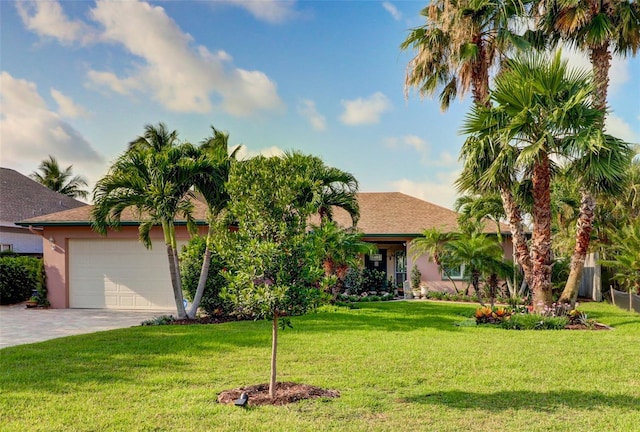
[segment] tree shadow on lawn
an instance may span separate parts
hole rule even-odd
[[[427,328],[446,331],[460,331],[454,324],[468,318],[473,317],[475,305],[444,304],[424,302],[417,303],[395,302],[383,303],[368,303],[358,304],[353,310],[337,309],[337,311],[312,313],[300,318],[299,325],[304,326],[304,331],[317,331],[321,332],[336,331],[370,330],[385,331],[412,331]]]
[[[542,392],[526,391],[509,391],[494,393],[478,393],[459,391],[446,391],[414,396],[401,399],[402,402],[435,405],[442,405],[458,409],[479,409],[494,412],[510,410],[533,410],[551,413],[567,409],[589,410],[600,407],[614,407],[629,410],[640,411],[640,398],[627,395],[610,395],[595,391],[579,391],[573,390]]]

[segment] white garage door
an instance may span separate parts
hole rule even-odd
[[[171,285],[166,249],[162,241],[155,241],[153,249],[147,250],[138,240],[116,240],[100,239],[98,240],[70,240],[68,253],[69,277],[69,302],[71,308],[143,309],[175,309],[175,302]]]

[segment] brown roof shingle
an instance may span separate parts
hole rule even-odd
[[[383,192],[379,193],[357,193],[360,210],[360,219],[358,223],[359,230],[368,235],[381,235],[388,236],[395,235],[408,236],[419,235],[427,228],[437,228],[446,232],[457,231],[457,213],[449,209],[397,192]],[[91,220],[91,204],[83,207],[33,218],[20,222],[24,225],[89,225]],[[351,220],[347,212],[341,209],[334,209],[334,220],[344,227],[351,226]],[[193,218],[204,222],[206,214],[206,205],[198,200],[194,200],[195,209]],[[134,212],[128,209],[122,215],[122,224],[134,224],[139,220]],[[485,225],[485,232],[496,232],[492,223]],[[503,232],[508,232],[508,228],[503,225]]]

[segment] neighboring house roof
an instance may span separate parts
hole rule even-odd
[[[0,223],[4,226],[15,226],[15,222],[59,211],[85,206],[87,204],[70,197],[51,190],[26,176],[12,169],[0,167]]]
[[[444,232],[454,232],[459,230],[457,221],[458,213],[454,211],[399,192],[381,192],[377,193],[358,193],[358,200],[360,211],[360,217],[357,228],[368,236],[390,237],[395,236],[416,236],[422,234],[426,229],[437,228]],[[342,226],[351,226],[351,220],[347,212],[341,209],[334,209],[334,220]],[[496,232],[495,223],[486,222],[484,231],[491,234]],[[506,225],[501,225],[501,231],[506,234],[511,233]]]
[[[449,209],[397,192],[383,192],[379,193],[357,193],[360,210],[360,218],[358,222],[358,229],[369,236],[391,237],[396,236],[418,236],[427,228],[437,228],[445,232],[458,231],[457,219],[458,213]],[[21,221],[20,225],[49,226],[54,225],[77,226],[86,226],[91,224],[91,210],[93,206],[87,206]],[[334,212],[334,218],[339,225],[347,227],[351,225],[351,219],[346,211],[336,208]],[[197,221],[204,221],[206,214],[206,205],[198,200],[194,200],[195,210],[193,216]],[[137,225],[138,219],[134,212],[128,209],[123,212],[121,221],[123,225]],[[495,225],[491,223],[485,223],[485,233],[495,233]],[[508,227],[502,224],[502,230],[505,235],[509,233]]]

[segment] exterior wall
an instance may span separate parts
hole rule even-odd
[[[457,280],[453,283],[444,277],[435,263],[430,261],[428,253],[417,258],[412,256],[411,247],[410,242],[414,239],[411,237],[377,238],[373,237],[364,237],[363,240],[369,242],[377,244],[380,249],[387,249],[387,275],[395,275],[395,261],[389,258],[390,254],[389,251],[397,250],[403,245],[407,258],[407,280],[410,280],[412,267],[415,263],[421,273],[421,280],[422,284],[427,285],[431,291],[455,292],[456,288],[463,291],[467,285],[467,281],[463,280]],[[504,237],[502,246],[506,259],[513,260],[513,245],[510,237]],[[397,245],[392,243],[397,241]]]
[[[0,244],[7,244],[11,245],[13,251],[20,254],[42,255],[43,251],[43,244],[41,236],[38,234],[32,234],[27,228],[11,227],[4,226],[0,228]]]
[[[95,232],[89,227],[55,227],[44,227],[42,242],[43,256],[47,279],[48,297],[52,308],[69,308],[68,258],[66,253],[70,239],[95,239],[99,241],[103,239],[138,239],[138,228],[134,226],[126,226],[117,231],[109,231],[108,235],[104,237]],[[152,247],[164,247],[164,238],[160,227],[154,227],[151,232]],[[179,241],[188,241],[190,237],[185,227],[180,226],[175,229]],[[206,235],[206,227],[201,227],[201,234]],[[54,245],[48,240],[53,239]]]

